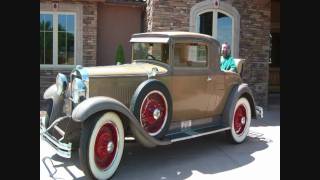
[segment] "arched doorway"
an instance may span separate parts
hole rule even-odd
[[[191,8],[190,15],[190,32],[198,32],[212,36],[216,39],[221,43],[226,42],[231,45],[231,53],[235,58],[239,57],[239,47],[240,25],[240,16],[238,12],[234,7],[227,3],[221,1],[218,8],[214,7],[214,6],[211,0],[209,0],[198,3]]]

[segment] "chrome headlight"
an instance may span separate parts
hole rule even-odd
[[[56,82],[57,94],[60,96],[64,94],[67,88],[68,82],[67,78],[64,74],[58,73],[57,77],[56,78]]]
[[[85,100],[86,94],[86,86],[83,80],[79,79],[80,78],[75,78],[72,83],[72,90],[71,88],[72,95],[72,99],[74,103],[78,103],[82,101],[84,98]]]

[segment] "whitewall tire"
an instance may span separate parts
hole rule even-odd
[[[242,143],[246,138],[249,132],[249,130],[251,122],[251,108],[249,103],[247,99],[243,97],[237,101],[233,111],[233,113],[230,125],[231,129],[228,134],[233,142],[238,143]]]
[[[116,171],[120,163],[122,157],[124,146],[124,132],[123,125],[120,118],[116,113],[112,112],[108,112],[104,114],[95,116],[91,119],[88,119],[84,124],[80,140],[80,152],[79,150],[80,161],[85,174],[90,176],[96,179],[108,179],[112,177]]]

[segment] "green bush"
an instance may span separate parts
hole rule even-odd
[[[116,59],[115,57],[116,61],[115,63],[118,64],[119,63],[120,64],[124,64],[124,59],[125,61],[124,55],[124,51],[122,45],[120,45],[122,44],[118,45],[116,53]]]

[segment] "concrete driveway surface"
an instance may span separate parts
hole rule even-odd
[[[220,179],[244,179],[275,180],[280,179],[280,107],[270,107],[265,113],[264,120],[258,121],[253,121],[248,138],[244,143],[236,145],[228,143],[223,132],[175,143],[171,145],[158,147],[150,149],[142,146],[136,142],[126,142],[122,160],[113,179],[118,180],[128,179],[133,180],[179,180],[186,179],[190,180],[201,179],[215,180]],[[40,179],[79,179],[83,180],[87,179],[84,175],[80,168],[78,157],[78,153],[73,153],[71,159],[64,159],[55,154],[53,150],[44,142],[40,139]]]

